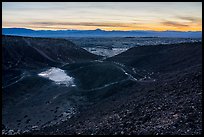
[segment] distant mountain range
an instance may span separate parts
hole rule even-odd
[[[143,31],[139,30],[131,31],[107,31],[99,29],[93,30],[35,30],[23,28],[2,28],[2,34],[5,35],[25,36],[36,37],[171,37],[190,38],[201,38],[202,36],[202,31],[159,31]]]

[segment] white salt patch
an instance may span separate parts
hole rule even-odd
[[[57,84],[63,84],[67,86],[76,86],[74,83],[74,79],[66,74],[64,70],[57,68],[53,67],[48,70],[40,73],[38,75],[49,79],[53,81]]]

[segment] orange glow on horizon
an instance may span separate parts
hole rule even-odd
[[[3,2],[2,7],[2,28],[26,28],[36,30],[91,30],[100,29],[108,31],[117,30],[125,31],[136,30],[166,31],[168,30],[177,31],[202,31],[202,2],[21,2],[17,3],[13,2]]]
[[[72,26],[60,25],[46,26],[42,26],[26,25],[26,24],[22,27],[21,25],[17,25],[13,26],[12,25],[2,26],[4,28],[14,28],[12,27],[19,28],[24,28],[36,30],[92,30],[99,29],[109,31],[123,31],[140,30],[158,31],[165,31],[169,30],[176,31],[202,31],[202,25],[194,24],[190,25],[183,27],[185,26],[180,27],[176,26],[167,26],[159,24],[145,24],[140,26],[140,25],[135,26],[134,24],[127,24],[126,23],[127,27],[119,27],[121,26],[115,27],[110,27],[102,26],[104,27],[98,26]]]

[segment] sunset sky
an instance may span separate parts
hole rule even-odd
[[[13,27],[20,28],[28,28],[36,30],[62,30],[66,29],[89,30],[93,30],[98,28],[105,30],[148,30],[163,31],[167,30],[186,31],[202,31],[202,2],[135,2],[63,2],[6,2],[2,2],[2,28],[9,28]]]

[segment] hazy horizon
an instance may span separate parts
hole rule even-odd
[[[36,31],[91,31],[98,30],[111,32],[112,31],[122,31],[126,32],[133,31],[148,31],[163,32],[169,31],[182,32],[202,32],[202,30],[198,31],[183,31],[169,30],[158,31],[156,30],[108,30],[97,28],[92,30],[88,30],[87,28],[87,30],[81,29],[58,29],[54,30],[50,29],[43,29],[39,30],[41,29],[37,30],[39,29],[35,30],[37,29],[25,28],[11,27],[9,27],[5,28],[7,27],[1,29],[24,29]]]
[[[2,28],[25,28],[35,30],[92,30],[99,29],[109,31],[115,30],[124,31],[144,30],[151,31],[202,31],[202,2],[53,2],[2,2]]]

